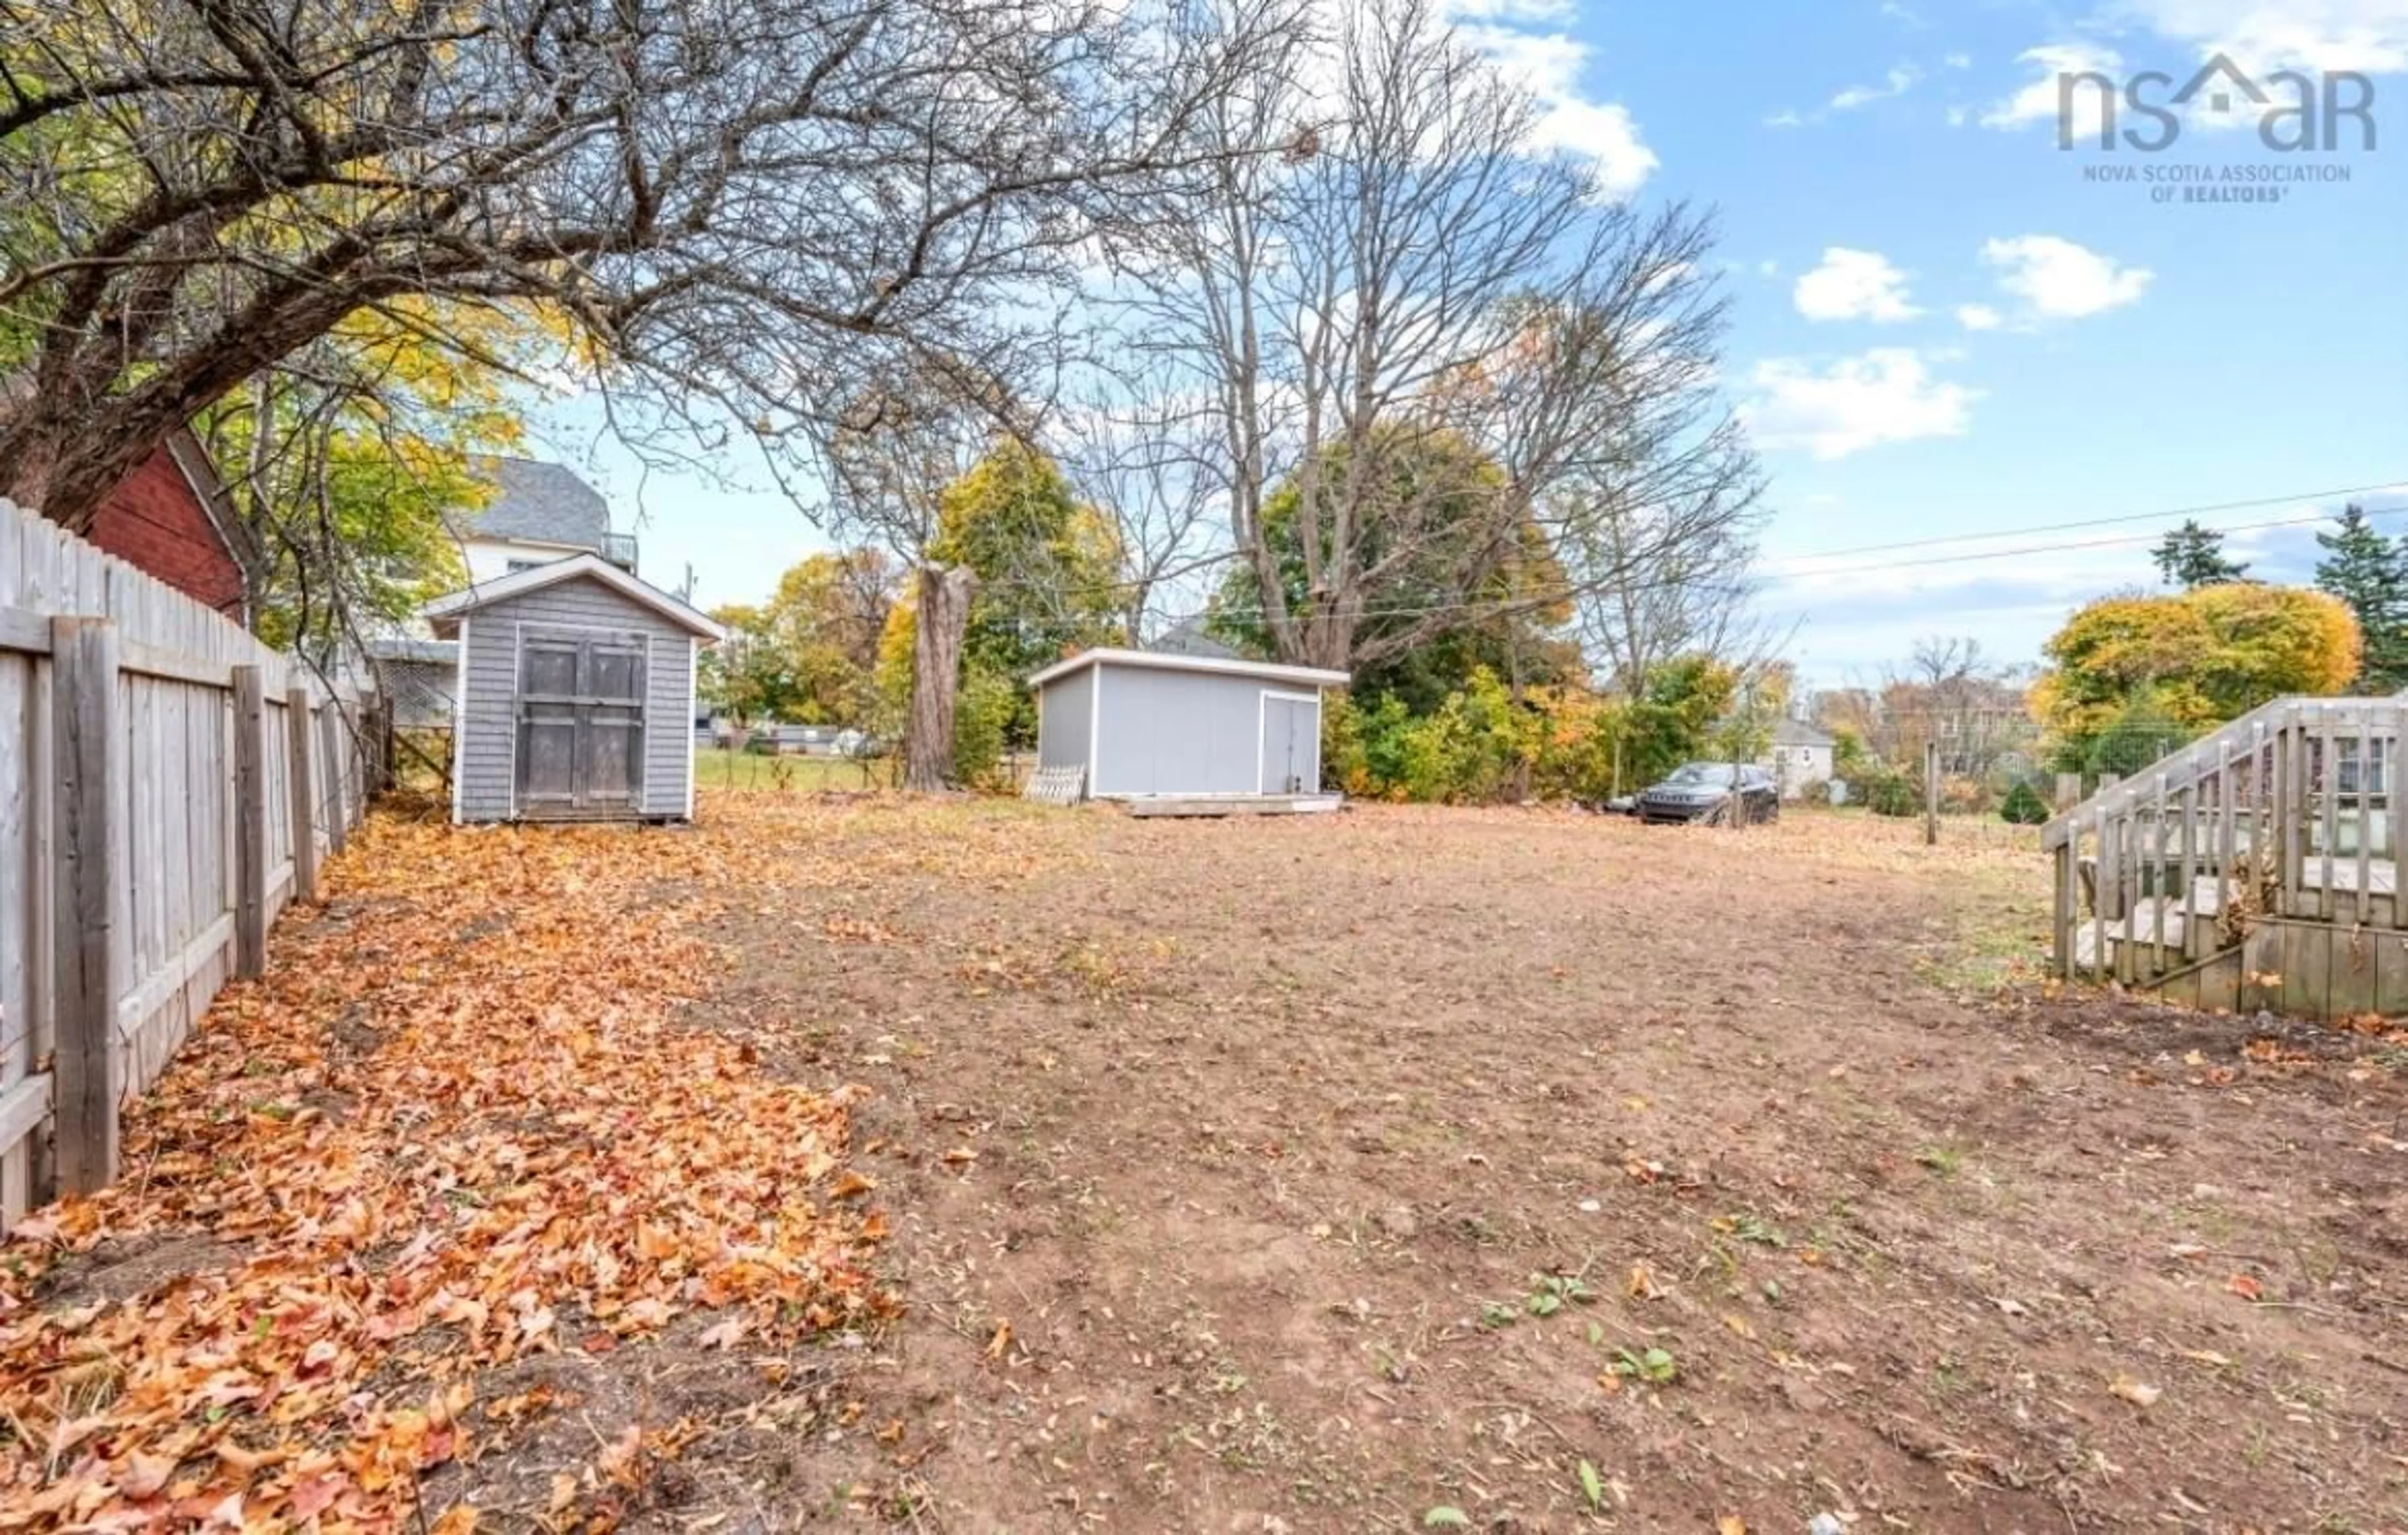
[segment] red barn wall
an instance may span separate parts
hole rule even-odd
[[[89,541],[213,609],[238,619],[243,595],[242,574],[186,476],[164,447],[108,495],[87,536]]]

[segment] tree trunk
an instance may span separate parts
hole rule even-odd
[[[906,738],[906,789],[914,792],[939,792],[953,785],[955,719],[963,640],[977,578],[969,567],[928,565],[919,567],[911,702]]]

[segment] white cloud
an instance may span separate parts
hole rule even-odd
[[[1751,375],[1752,393],[1741,408],[1755,440],[1770,449],[1800,449],[1822,460],[1837,459],[1882,444],[1964,435],[1978,390],[1933,379],[1924,357],[1910,348],[1878,348],[1820,366],[1802,359],[1771,359],[1757,364]]]
[[[1899,0],[1885,0],[1879,8],[1882,15],[1911,28],[1919,29],[1928,25],[1928,22],[1916,11]]]
[[[1879,323],[1895,323],[1914,318],[1920,312],[1908,299],[1907,276],[1879,252],[1839,247],[1826,248],[1820,265],[1798,278],[1793,289],[1793,300],[1799,313],[1812,321],[1862,319]]]
[[[2048,319],[2081,318],[2136,302],[2155,279],[2151,269],[2128,265],[2057,236],[2028,235],[1985,241],[1981,252],[1983,261],[2000,270],[2000,287],[2021,300],[2034,315]]]
[[[1958,105],[1949,107],[1946,111],[1946,122],[1950,127],[1962,127],[1971,117],[1971,108]]]
[[[2000,328],[2004,323],[2004,318],[1997,308],[1988,305],[1974,303],[1957,307],[1955,317],[1964,328],[1971,331],[1988,331]]]
[[[1852,110],[1874,102],[1902,95],[1921,79],[1921,71],[1912,65],[1901,65],[1887,70],[1883,86],[1856,85],[1842,90],[1831,98],[1828,105],[1831,109],[1841,111]]]
[[[1799,128],[1804,124],[1805,119],[1794,109],[1784,109],[1767,117],[1762,121],[1765,126],[1779,130]]]
[[[2123,12],[2166,38],[2190,46],[2200,59],[2220,51],[2252,72],[2279,67],[2389,73],[2408,70],[2408,0],[2124,0]]]
[[[1512,25],[1525,25],[1541,22],[1570,22],[1577,17],[1577,7],[1569,0],[1449,0],[1444,8],[1449,18],[1461,22],[1501,22]]]
[[[2058,124],[2060,113],[2059,75],[2096,72],[2111,75],[2122,65],[2118,53],[2086,42],[2035,47],[2018,55],[2018,62],[2033,67],[2037,77],[2013,94],[1998,102],[1980,117],[1984,126],[2011,131],[2036,123]],[[2097,137],[2105,93],[2094,87],[2074,92],[2072,132],[2077,141],[2085,136]]]
[[[1955,51],[1945,55],[1942,62],[1946,68],[1960,70],[1970,68],[1972,61],[1970,54],[1962,51]]]
[[[1544,7],[1544,0],[1473,0],[1473,6],[1455,10],[1468,18],[1458,30],[1507,79],[1530,94],[1541,109],[1535,134],[1538,146],[1593,160],[1602,192],[1617,200],[1633,194],[1661,162],[1642,140],[1634,119],[1623,105],[1589,99],[1580,82],[1591,50],[1586,44],[1566,33],[1525,31],[1480,22],[1483,17],[1554,19],[1556,13]]]
[[[2285,69],[2388,74],[2408,71],[2408,0],[2109,0],[2097,20],[2120,33],[2147,32],[2176,47],[2184,57],[2151,57],[2150,65],[2172,77],[2168,94],[2185,83],[2185,71],[2221,54],[2252,76]],[[2059,75],[2097,71],[2120,80],[2126,61],[2117,51],[2095,42],[2073,40],[2035,47],[2018,56],[2034,70],[2034,79],[1982,114],[1985,125],[2003,129],[2057,123],[2060,112]],[[2073,120],[2067,127],[2075,142],[2097,142],[2108,92],[2086,86],[2073,94]],[[2208,128],[2253,126],[2257,120],[2255,107],[2218,113],[2196,100],[2183,115],[2187,124]]]
[[[1650,294],[1656,293],[1695,271],[1695,264],[1684,261],[1671,261],[1658,266],[1642,280],[1641,292]]]

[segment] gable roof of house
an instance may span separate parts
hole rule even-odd
[[[496,457],[477,460],[475,471],[496,488],[494,497],[482,508],[453,513],[450,519],[456,536],[511,539],[601,551],[611,529],[609,504],[600,493],[566,466],[516,458]]]
[[[1828,748],[1835,744],[1834,738],[1823,731],[1804,723],[1784,718],[1773,726],[1772,740],[1775,745],[1792,747],[1814,747]]]
[[[439,597],[421,610],[439,638],[453,638],[461,619],[493,603],[572,580],[592,578],[712,643],[726,638],[724,626],[671,594],[659,589],[589,552],[531,567]]]
[[[188,423],[172,429],[162,445],[202,506],[212,532],[229,557],[239,568],[243,563],[236,537],[237,519],[231,494],[208,452]]]
[[[1156,653],[1226,659],[1244,659],[1240,652],[1212,637],[1207,632],[1206,622],[1202,617],[1188,617],[1164,632],[1146,649]]]
[[[1087,667],[1101,664],[1151,669],[1211,673],[1314,686],[1346,686],[1352,680],[1347,672],[1254,661],[1242,658],[1179,654],[1106,647],[1087,650],[1039,670],[1028,678],[1028,685],[1039,687]]]

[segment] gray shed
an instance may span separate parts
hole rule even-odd
[[[584,553],[511,573],[438,599],[423,610],[438,637],[458,639],[452,786],[454,822],[521,820],[679,820],[692,817],[694,693],[699,649],[724,637],[719,624],[595,554]]]
[[[1322,688],[1347,684],[1347,673],[1225,657],[1096,648],[1049,667],[1029,679],[1039,696],[1040,769],[1081,770],[1086,797],[1140,800],[1154,798],[1243,799],[1249,797],[1318,798],[1321,794],[1320,734]]]

